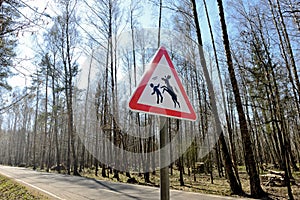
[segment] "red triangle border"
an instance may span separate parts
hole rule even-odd
[[[132,96],[129,102],[129,107],[131,110],[145,112],[150,114],[154,114],[169,117],[189,120],[194,121],[198,118],[192,106],[180,80],[172,62],[168,53],[165,47],[160,47],[158,51],[156,53],[153,59],[149,68],[144,74],[141,81]],[[182,94],[190,112],[190,113],[163,108],[151,105],[149,105],[138,103],[139,99],[141,96],[146,86],[147,86],[152,75],[159,63],[163,55],[166,59],[176,81]]]

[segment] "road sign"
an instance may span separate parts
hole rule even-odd
[[[129,107],[131,110],[164,116],[195,121],[197,117],[195,112],[191,104],[183,86],[174,67],[174,66],[167,51],[164,47],[160,47],[156,53],[153,59],[148,68],[145,72],[138,86],[132,96],[129,102]]]

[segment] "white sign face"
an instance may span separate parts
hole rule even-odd
[[[136,90],[133,94],[130,100],[129,105],[130,109],[138,111],[176,118],[192,120],[192,121],[196,120],[196,115],[194,109],[193,109],[185,91],[175,69],[165,48],[161,47],[157,52],[154,57],[149,67],[144,74],[140,83]]]
[[[158,107],[165,109],[169,109],[184,112],[189,112],[188,106],[183,96],[180,91],[179,87],[173,75],[172,69],[168,65],[165,56],[163,55],[157,66],[154,71],[150,79],[148,84],[145,88],[138,101],[139,104],[143,104],[150,105]],[[161,94],[158,98],[154,88],[151,87],[151,84],[159,90]]]

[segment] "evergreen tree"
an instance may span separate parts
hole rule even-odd
[[[0,1],[0,90],[4,89],[9,90],[11,89],[7,82],[7,78],[8,78],[12,75],[11,68],[13,64],[13,59],[16,55],[15,50],[17,43],[16,37],[17,33],[16,34],[15,28],[17,23],[17,19],[20,18],[20,17],[16,10],[20,5],[17,2],[13,1]]]

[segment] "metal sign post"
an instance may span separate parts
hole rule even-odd
[[[169,200],[170,198],[169,179],[169,166],[165,164],[168,159],[168,152],[165,148],[164,150],[165,145],[168,143],[168,136],[167,132],[168,128],[168,121],[166,117],[161,116],[160,119],[160,129],[161,127],[160,134],[160,200]]]
[[[174,66],[167,51],[164,47],[160,47],[156,53],[148,68],[145,72],[138,86],[129,101],[128,105],[131,110],[141,112],[158,115],[160,116],[160,190],[160,200],[170,200],[169,179],[169,166],[170,162],[169,153],[170,149],[166,148],[168,141],[168,117],[193,121],[197,120],[197,116],[191,104]]]

